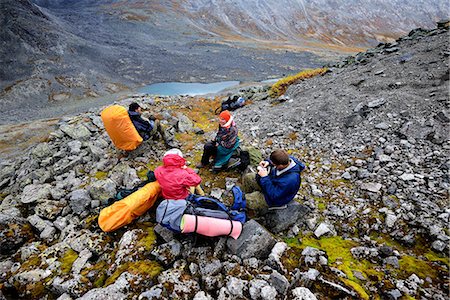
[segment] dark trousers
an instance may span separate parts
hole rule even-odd
[[[215,142],[209,141],[211,142],[207,142],[204,146],[204,149],[201,161],[202,165],[208,165],[210,157],[211,157],[215,158],[217,153],[217,147],[215,144]]]

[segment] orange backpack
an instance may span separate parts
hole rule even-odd
[[[156,181],[147,184],[143,187],[122,200],[118,201],[107,207],[101,210],[98,218],[98,222],[101,229],[106,232],[110,232],[129,224],[136,218],[144,214],[147,210],[151,208],[160,195],[161,191],[160,184]]]
[[[101,113],[101,118],[104,124],[105,129],[116,147],[122,150],[130,151],[135,149],[141,144],[143,140],[136,129],[131,120],[125,107],[118,105],[113,105],[104,109]]]

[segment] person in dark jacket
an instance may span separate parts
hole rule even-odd
[[[258,173],[249,173],[243,176],[243,189],[246,193],[247,207],[258,214],[263,213],[269,208],[284,208],[288,203],[294,199],[300,187],[301,179],[300,173],[305,169],[305,165],[294,157],[288,155],[287,151],[279,149],[272,152],[269,160],[261,161],[258,167]]]
[[[202,168],[208,165],[211,157],[214,157],[214,162],[213,171],[218,171],[226,167],[229,168],[237,166],[241,161],[238,159],[231,159],[232,154],[239,146],[240,141],[238,135],[238,130],[233,117],[227,109],[219,114],[219,128],[214,141],[207,142],[204,147],[201,163],[197,165],[197,168]]]
[[[140,107],[138,103],[133,102],[129,106],[129,108],[128,113],[132,122],[139,134],[143,139],[143,140],[147,140],[151,137],[155,135],[157,132],[157,125],[155,121],[156,120],[151,120],[147,121],[141,117],[142,112],[142,108]]]
[[[159,121],[152,116],[151,115],[150,120],[146,120],[141,117],[142,109],[138,103],[133,102],[129,106],[128,114],[133,124],[141,137],[144,141],[151,138],[156,139],[157,136],[160,135],[164,141],[167,147],[175,147],[179,145],[174,141],[174,137],[165,132],[161,125]]]

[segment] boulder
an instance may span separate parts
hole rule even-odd
[[[90,206],[91,202],[91,198],[88,191],[83,189],[78,189],[80,190],[75,190],[70,193],[69,196],[69,204],[73,212],[79,215],[80,214],[82,213]]]
[[[26,204],[36,202],[37,200],[44,199],[48,199],[50,196],[51,185],[47,184],[39,185],[31,184],[24,187],[22,194],[20,199],[23,204]]]
[[[308,207],[295,201],[292,201],[288,204],[286,209],[274,210],[269,210],[267,214],[264,217],[265,221],[264,225],[268,228],[274,233],[278,233],[284,231],[288,229],[301,220],[305,219],[305,216],[311,211]]]
[[[92,199],[97,200],[103,201],[107,200],[112,197],[116,194],[116,183],[110,179],[105,179],[107,180],[100,180],[93,183],[91,185],[89,192],[92,198]]]
[[[230,252],[238,256],[243,259],[252,257],[261,258],[259,259],[267,258],[276,242],[276,240],[273,235],[257,222],[254,220],[250,220],[244,224],[242,232],[240,236],[237,240],[231,239],[227,240],[227,247]]]

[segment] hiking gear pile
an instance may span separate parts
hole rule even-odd
[[[169,229],[176,232],[194,232],[209,236],[215,236],[226,235],[231,236],[236,239],[240,234],[242,227],[235,222],[245,223],[246,219],[246,203],[244,194],[238,186],[234,186],[232,189],[234,200],[232,207],[230,208],[217,199],[210,197],[194,195],[189,195],[186,200],[163,200],[157,208],[156,215],[157,222]],[[198,217],[207,217],[206,219]],[[194,231],[190,231],[193,227]]]

